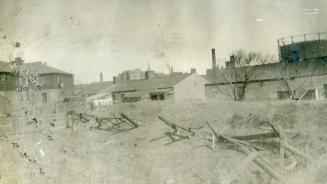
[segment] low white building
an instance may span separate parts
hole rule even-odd
[[[87,98],[86,101],[86,102],[95,106],[109,106],[113,104],[112,97],[111,93],[101,93],[94,95]]]

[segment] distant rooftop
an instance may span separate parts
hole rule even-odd
[[[110,89],[112,92],[131,91],[135,90],[134,91],[147,89],[151,89],[170,88],[172,87],[187,77],[192,74],[186,73],[188,74],[177,74],[159,77],[148,79],[140,80],[126,81],[114,84]]]

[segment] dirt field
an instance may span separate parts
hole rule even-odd
[[[314,158],[310,163],[288,152],[286,161],[294,164],[284,164],[290,167],[285,171],[287,183],[302,184],[323,184],[327,179],[327,162],[325,157],[327,149],[327,103],[317,102],[246,102],[239,103],[227,102],[205,102],[201,103],[165,104],[153,103],[134,103],[118,105],[98,110],[92,114],[101,117],[117,117],[119,112],[123,112],[139,123],[140,127],[129,131],[120,131],[112,129],[106,129],[109,125],[103,124],[101,130],[90,128],[92,122],[88,122],[74,129],[55,125],[48,121],[43,121],[41,126],[27,125],[31,129],[37,129],[38,131],[26,134],[13,135],[0,137],[0,183],[9,184],[20,183],[25,184],[77,184],[84,183],[107,184],[151,184],[155,183],[170,184],[215,184],[222,183],[228,177],[235,173],[247,156],[222,142],[217,142],[213,151],[211,142],[204,138],[211,139],[211,134],[206,122],[213,126],[218,133],[230,136],[254,134],[266,131],[268,121],[281,125],[285,131],[290,144]],[[241,170],[239,175],[232,177],[233,184],[257,184],[280,183],[273,179],[264,171],[254,163],[251,163]],[[179,125],[194,128],[202,137],[193,137],[170,144],[171,140],[165,133],[172,130],[159,120],[157,116],[162,116]],[[278,168],[278,157],[279,151],[277,143],[269,142],[261,145],[266,151],[260,153]],[[62,125],[64,122],[55,122]]]

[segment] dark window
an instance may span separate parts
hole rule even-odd
[[[6,79],[6,74],[0,74],[0,81],[5,81]]]
[[[150,93],[150,99],[153,100],[157,100],[158,99],[157,95],[158,96],[156,93],[152,93],[151,95]]]
[[[325,98],[327,98],[327,84],[324,84],[324,90]]]
[[[305,100],[309,100],[316,99],[316,96],[315,89],[311,89],[309,90],[303,95],[302,99]]]
[[[47,103],[48,99],[47,98],[47,94],[46,93],[42,93],[42,103]]]
[[[165,100],[165,93],[161,92],[157,93],[151,93],[150,95],[150,99],[156,101],[160,100],[161,101]]]
[[[161,100],[165,100],[165,96],[164,93],[160,93],[159,95],[158,93],[159,97],[158,99]]]

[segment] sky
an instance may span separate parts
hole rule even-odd
[[[174,71],[189,72],[191,68],[196,68],[199,74],[205,74],[206,69],[211,67],[211,48],[215,48],[219,66],[223,65],[233,51],[240,49],[278,55],[277,39],[287,36],[307,33],[327,32],[327,0],[184,0],[0,0],[0,60],[7,61],[15,55],[23,56],[26,62],[40,61],[74,74],[76,83],[87,83],[99,81],[99,73],[103,72],[104,80],[110,80],[121,71],[138,68],[146,70],[149,64],[152,70],[168,73],[167,65],[173,65]],[[11,46],[15,42],[21,42],[21,47],[18,51]]]

